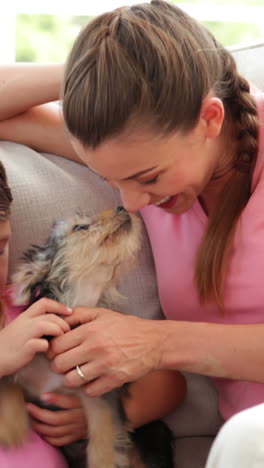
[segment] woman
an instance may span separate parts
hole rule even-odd
[[[63,111],[69,138],[76,153],[62,134],[62,121],[54,109],[52,116],[47,108],[37,108],[9,122],[9,131],[4,121],[0,133],[9,139],[12,127],[18,126],[16,140],[46,151],[57,152],[73,159],[78,155],[81,160],[120,191],[124,206],[131,211],[141,210],[151,240],[156,266],[161,301],[167,322],[149,322],[133,317],[126,317],[101,309],[77,309],[69,320],[70,324],[81,321],[86,331],[81,341],[75,331],[54,340],[50,355],[54,360],[54,369],[65,374],[65,384],[78,387],[82,382],[74,367],[79,364],[88,382],[86,390],[89,395],[96,396],[124,383],[138,378],[155,369],[178,369],[212,376],[218,389],[220,411],[226,419],[243,409],[263,401],[263,362],[264,358],[263,291],[260,259],[264,248],[262,238],[263,132],[262,128],[263,96],[251,94],[248,83],[238,73],[232,56],[218,44],[209,32],[179,9],[163,1],[155,0],[149,4],[120,9],[101,16],[87,26],[76,41],[66,67],[63,91]],[[43,91],[33,96],[30,106],[48,99]],[[49,123],[33,136],[23,131],[33,127],[40,129],[41,120]],[[53,99],[59,80],[53,79],[49,87]],[[22,102],[20,111],[29,106]],[[44,141],[48,131],[50,141]],[[57,129],[59,142],[55,142]]]

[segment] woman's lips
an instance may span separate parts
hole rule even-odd
[[[157,206],[164,209],[168,209],[172,208],[175,204],[176,203],[177,195],[171,197],[167,197],[157,203],[156,202],[156,207]]]

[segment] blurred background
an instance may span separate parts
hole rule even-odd
[[[0,62],[4,63],[21,62],[64,62],[72,43],[82,26],[88,22],[91,18],[103,12],[122,5],[128,5],[141,2],[130,0],[97,0],[96,4],[90,0],[74,0],[68,5],[56,0],[43,0],[43,2],[28,0],[10,0],[1,6],[0,31]],[[207,26],[213,33],[219,41],[228,46],[253,43],[264,40],[264,0],[213,0],[205,2],[198,0],[183,0],[179,2],[171,0]]]

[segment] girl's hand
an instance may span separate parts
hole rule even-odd
[[[58,447],[68,444],[75,441],[87,438],[88,430],[83,408],[78,397],[71,395],[63,395],[52,393],[42,395],[42,401],[51,404],[63,409],[58,411],[43,409],[36,405],[31,403],[26,404],[32,420],[32,427],[49,443]]]
[[[13,373],[30,362],[37,352],[48,352],[49,342],[42,337],[45,335],[58,336],[67,332],[70,328],[67,322],[56,314],[68,316],[73,312],[64,305],[49,299],[44,298],[39,300],[0,331],[0,376],[8,375]]]
[[[85,308],[75,308],[73,315],[67,318],[67,322],[71,325],[80,323],[81,325],[63,336],[53,339],[47,356],[53,360],[52,367],[55,372],[65,373],[64,382],[65,386],[74,387],[81,386],[84,382],[76,370],[76,366],[79,365],[88,382],[94,381],[85,386],[86,393],[91,396],[98,396],[127,382],[133,381],[153,370],[159,369],[160,363],[160,353],[162,336],[161,321],[146,320],[100,308],[89,309]]]

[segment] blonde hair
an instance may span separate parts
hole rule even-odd
[[[224,188],[214,213],[210,216],[208,226],[197,254],[195,277],[201,303],[214,296],[219,306],[223,306],[223,290],[226,259],[236,223],[250,196],[252,175],[257,155],[258,127],[256,103],[250,93],[248,82],[239,75],[232,55],[217,42],[209,31],[177,7],[161,0],[152,0],[151,4],[143,4],[117,9],[99,16],[89,23],[79,35],[68,58],[63,89],[63,113],[69,132],[85,146],[95,148],[106,140],[119,134],[133,122],[150,127],[154,130],[165,135],[178,130],[191,131],[198,121],[203,100],[211,90],[222,100],[225,108],[226,120],[232,122],[238,143],[235,164],[236,169]]]

